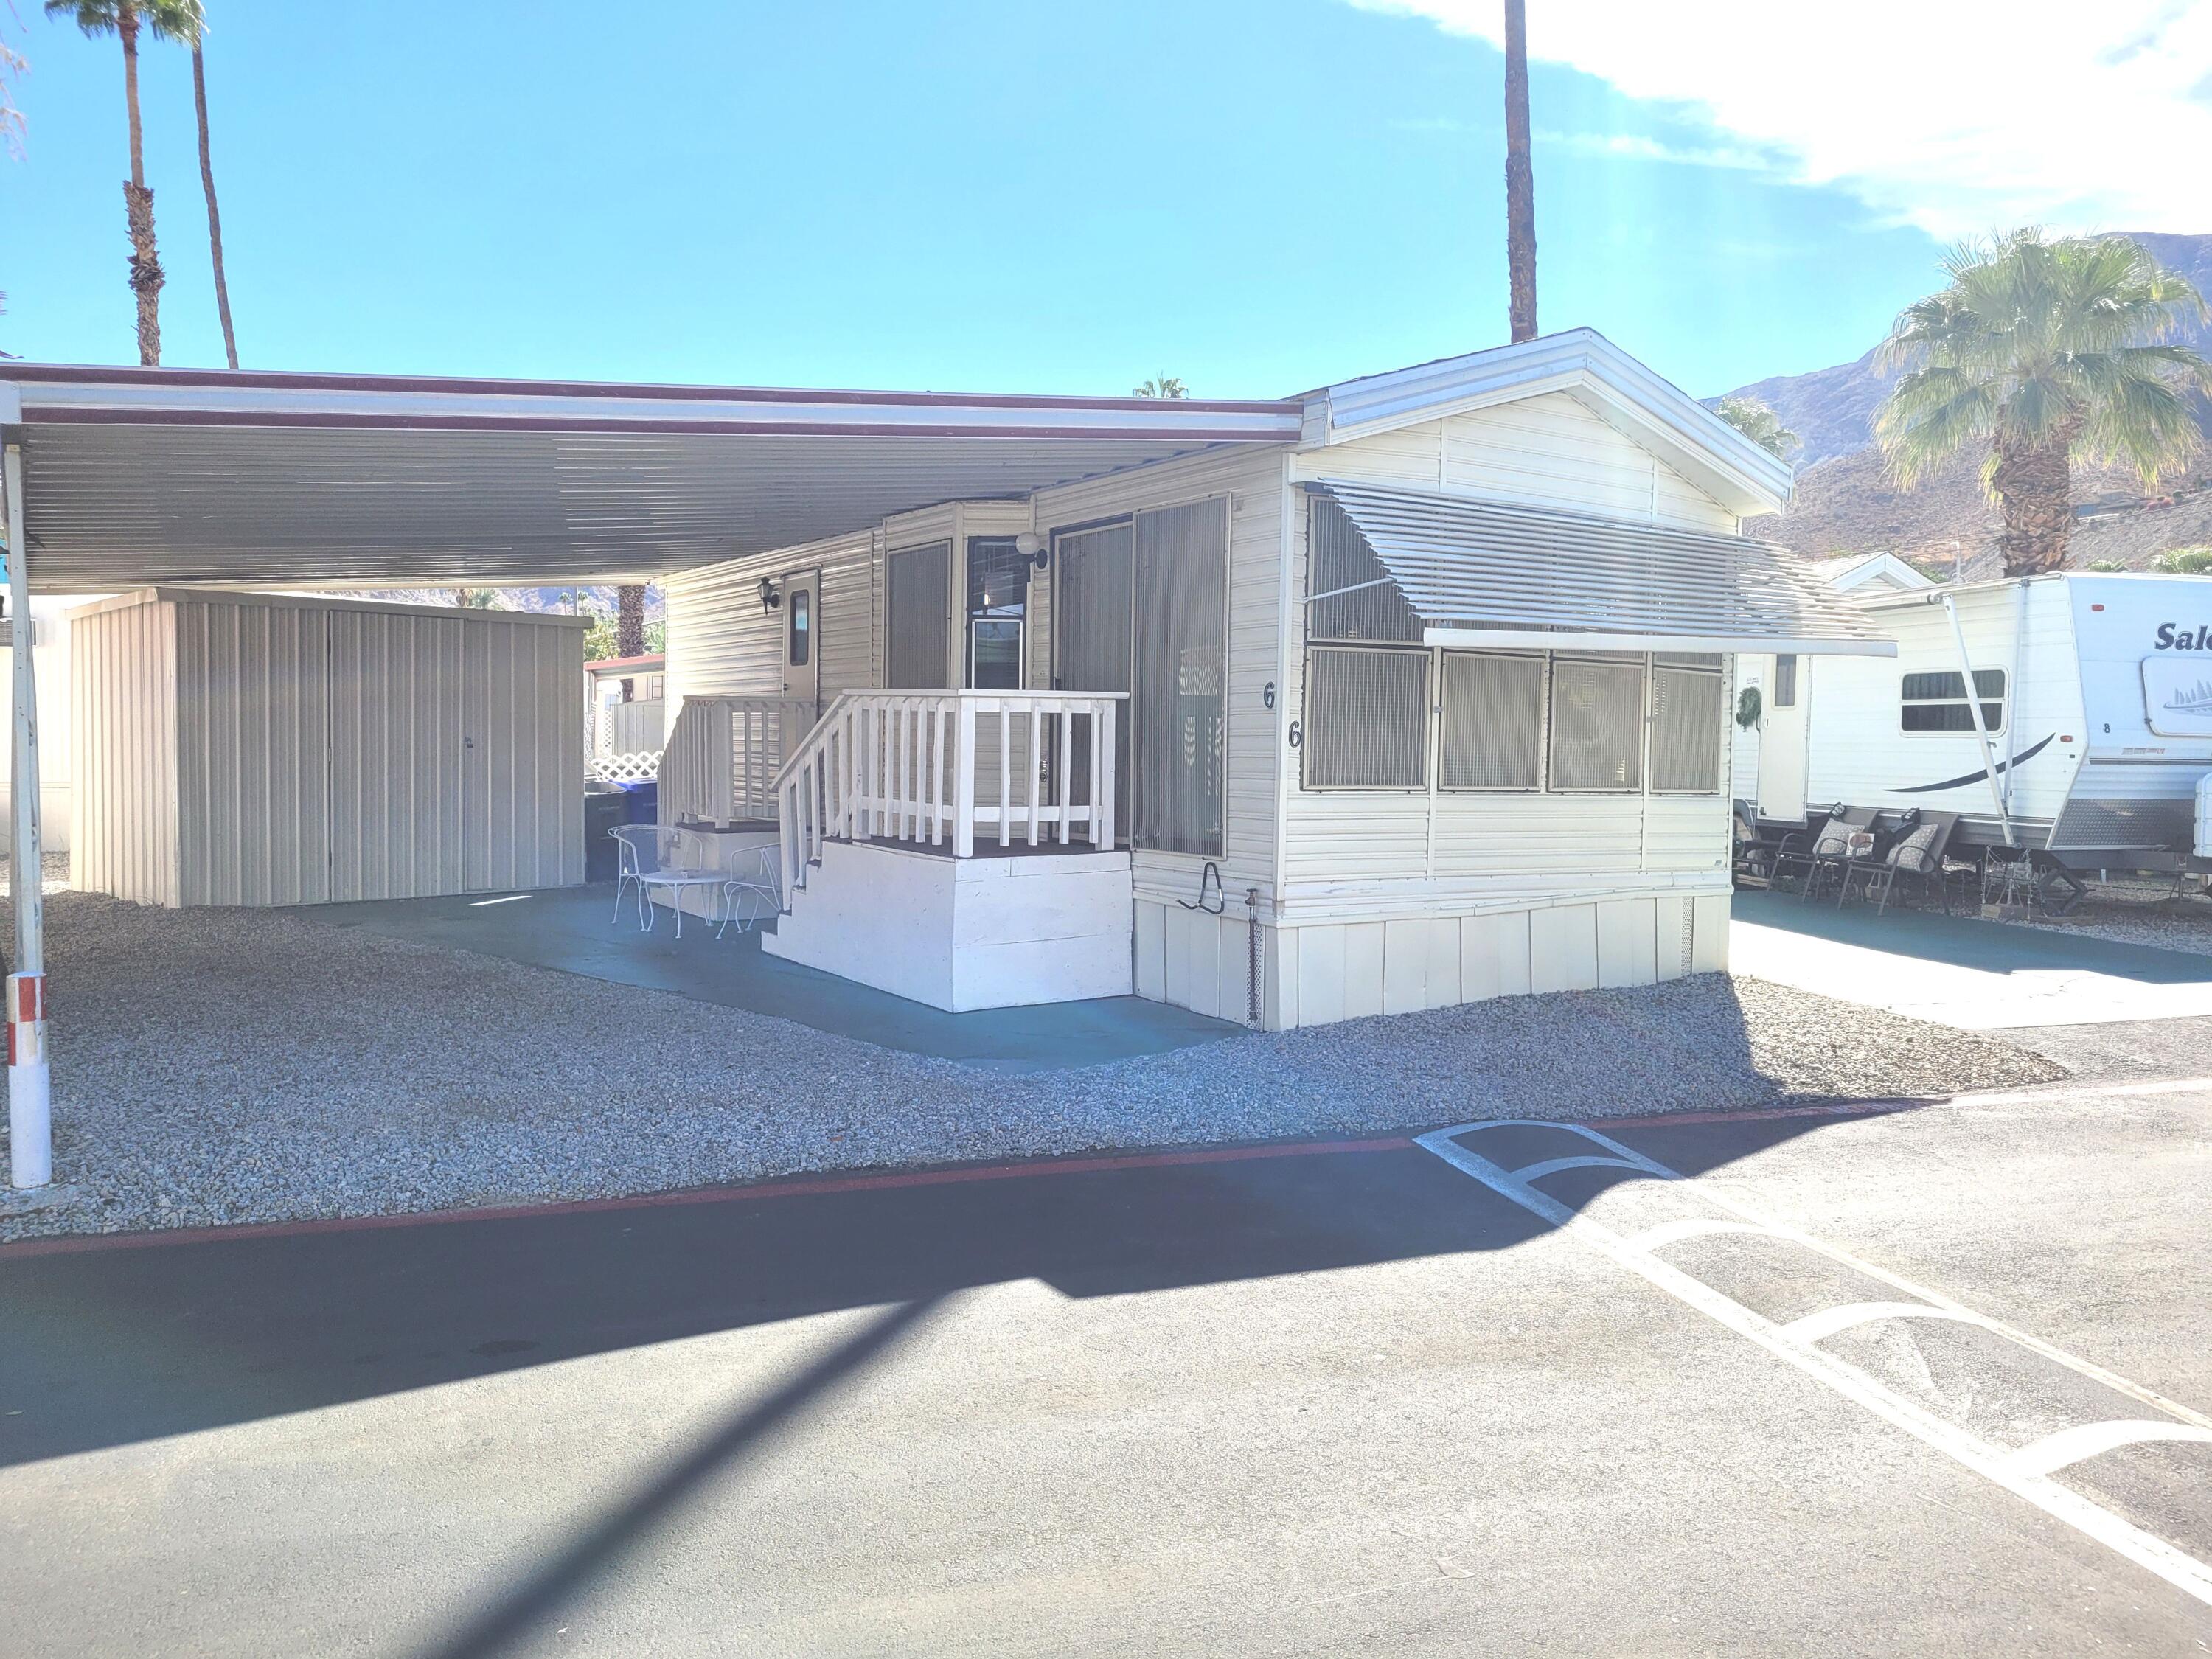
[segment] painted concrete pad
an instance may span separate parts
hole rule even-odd
[[[1732,972],[1962,1029],[1985,1030],[2148,1020],[2212,1015],[2212,956],[2166,951],[1964,917],[1847,908],[1764,891],[1736,894],[1729,951]]]
[[[1235,1035],[1240,1026],[1132,996],[951,1013],[767,954],[758,929],[718,938],[702,920],[687,917],[681,939],[665,909],[649,933],[638,929],[634,903],[613,921],[613,889],[598,884],[570,889],[297,908],[289,914],[325,926],[363,927],[385,936],[459,949],[767,1014],[879,1046],[1018,1073],[1078,1066],[1170,1050]]]

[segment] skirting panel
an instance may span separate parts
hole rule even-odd
[[[1128,995],[1132,989],[1131,875],[1126,851],[956,859],[902,849],[891,843],[831,842],[763,946],[766,952],[951,1012]]]
[[[1258,928],[1259,1024],[1279,1030],[1539,992],[1641,986],[1727,968],[1729,897],[1725,893],[1633,896],[1499,913]],[[1136,994],[1215,1017],[1243,1022],[1252,1004],[1248,963],[1254,952],[1249,922],[1239,917],[1212,916],[1146,899],[1136,904]]]

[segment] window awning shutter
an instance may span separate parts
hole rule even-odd
[[[1307,487],[1343,509],[1422,623],[1427,644],[1455,647],[1781,653],[1894,656],[1896,647],[1784,549],[1754,539],[1411,490],[1329,480]]]

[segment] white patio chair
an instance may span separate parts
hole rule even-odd
[[[716,933],[719,939],[734,920],[742,936],[760,918],[740,908],[741,901],[751,895],[765,901],[768,908],[761,915],[781,913],[781,858],[780,848],[771,843],[744,850],[724,884],[724,915]]]
[[[699,838],[675,825],[634,824],[616,826],[608,832],[618,843],[618,875],[613,920],[619,920],[623,894],[628,884],[635,884],[641,931],[652,931],[655,920],[653,889],[671,892],[678,938],[681,937],[684,890],[691,888],[714,889],[726,879],[726,872],[684,860],[696,852]]]

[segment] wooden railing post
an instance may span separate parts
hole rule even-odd
[[[975,707],[969,699],[958,699],[954,705],[955,761],[954,767],[954,855],[960,858],[973,857],[975,799]]]
[[[1098,781],[1093,790],[1093,842],[1109,851],[1115,846],[1116,724],[1119,704],[1115,698],[1103,698],[1093,718],[1092,749]]]

